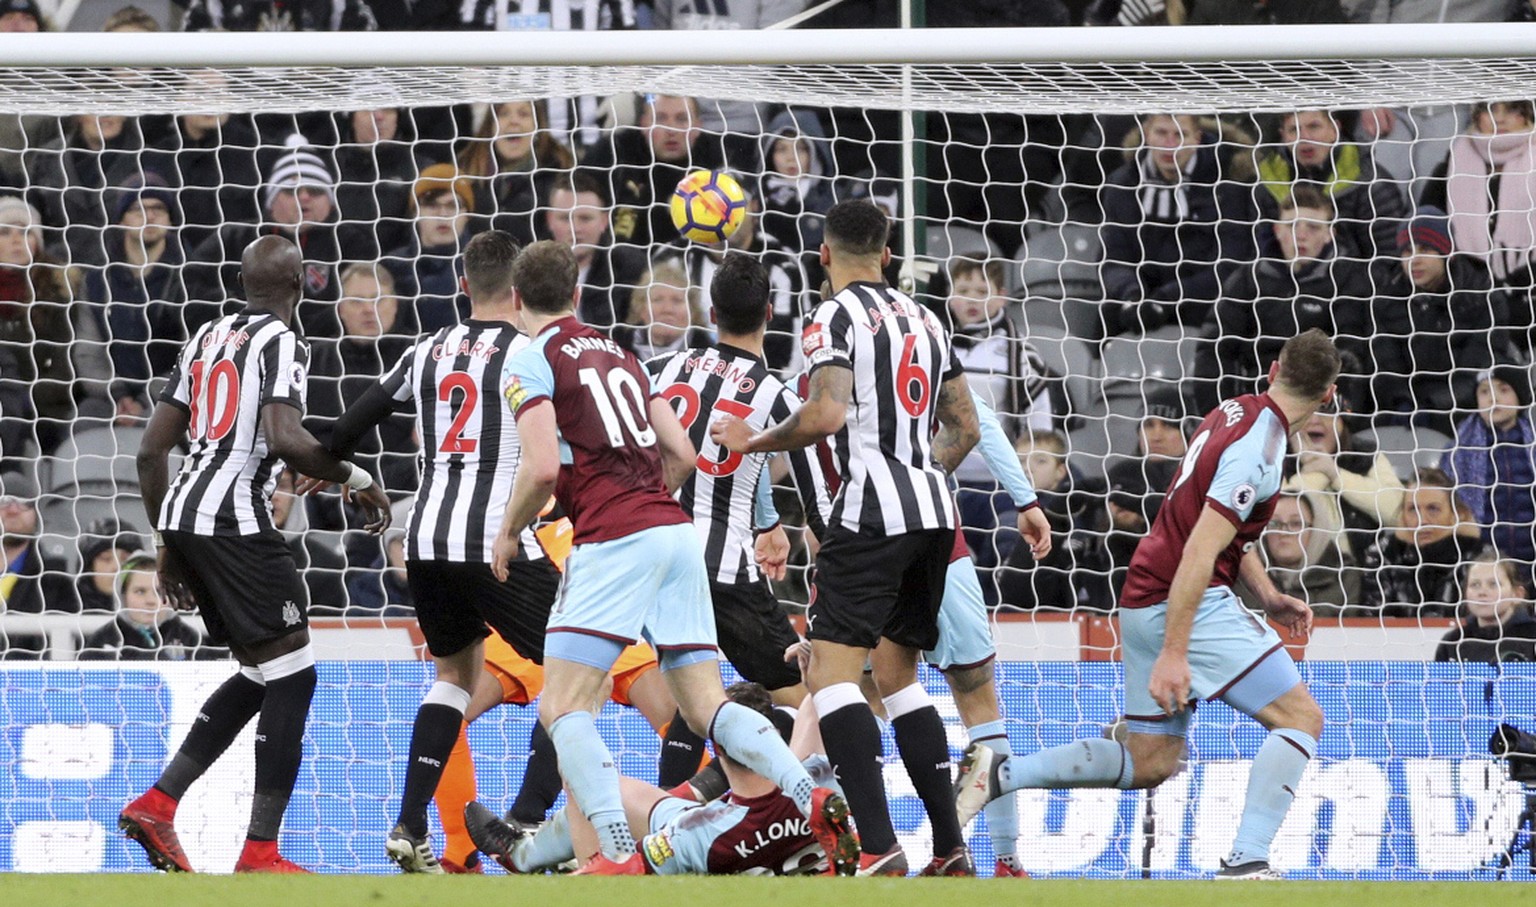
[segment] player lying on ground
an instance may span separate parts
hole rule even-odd
[[[160,587],[177,610],[200,609],[212,642],[229,647],[242,668],[208,697],[182,744],[153,787],[123,809],[118,827],[143,846],[152,865],[167,871],[192,871],[173,826],[179,801],[257,715],[254,791],[246,840],[236,872],[306,872],[280,855],[276,841],[302,760],[304,729],[317,679],[307,626],[307,591],[287,545],[272,524],[271,501],[279,459],[305,474],[346,484],[362,506],[370,533],[381,533],[390,523],[389,501],[365,470],[331,455],[302,425],[309,350],[290,326],[303,287],[304,266],[299,248],[283,238],[267,235],[243,250],[240,275],[248,300],[241,311],[201,326],[185,345],[146,430],[136,459],[144,503],[155,529]],[[174,482],[169,477],[168,454],[186,438],[191,441]]]
[[[805,818],[795,802],[769,780],[732,760],[727,752],[717,749],[717,761],[731,787],[723,798],[702,804],[630,777],[620,778],[626,816],[648,874],[759,874],[792,875],[828,872],[832,865],[851,875],[857,862],[858,842],[844,821],[818,831],[821,817]],[[569,807],[535,834],[526,837],[479,804],[471,804],[465,816],[478,844],[512,872],[538,872],[554,868],[580,854],[584,862],[599,852],[595,831],[578,810]],[[790,746],[819,784],[836,787],[830,766],[823,755],[814,719],[797,720]],[[738,683],[726,690],[731,699],[767,717],[774,707],[769,693],[758,683]]]
[[[543,667],[525,658],[493,631],[485,641],[485,668],[466,711],[464,726],[443,770],[435,797],[446,838],[442,863],[447,872],[473,872],[479,869],[477,850],[464,825],[464,808],[476,798],[475,762],[467,738],[467,726],[488,711],[503,704],[529,706],[536,700],[544,685]],[[603,698],[640,711],[660,735],[665,735],[677,707],[659,672],[654,652],[644,644],[627,647],[610,671],[611,688]],[[541,824],[560,793],[561,783],[551,741],[536,723],[529,745],[529,757],[520,789],[507,818],[523,827]]]
[[[1268,852],[1322,731],[1323,716],[1275,631],[1243,606],[1231,587],[1240,580],[1258,594],[1269,617],[1302,637],[1311,629],[1312,613],[1304,601],[1278,593],[1253,548],[1274,510],[1289,433],[1335,396],[1340,360],[1332,341],[1314,328],[1288,341],[1269,371],[1270,391],[1226,400],[1200,423],[1150,533],[1140,542],[1129,568],[1120,609],[1124,651],[1127,740],[1087,739],[1024,756],[1005,757],[977,744],[967,749],[955,790],[961,821],[969,821],[992,797],[1023,788],[1111,787],[1137,789],[1156,787],[1178,769],[1192,712],[1200,699],[1220,698],[1271,731],[1253,761],[1242,816],[1232,850],[1221,862],[1218,878],[1279,878],[1269,865]]]

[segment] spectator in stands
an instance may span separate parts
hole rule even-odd
[[[281,533],[304,579],[310,599],[310,614],[343,614],[347,601],[344,577],[347,566],[347,560],[339,544],[328,544],[319,533],[311,533],[307,509],[295,494],[294,474],[286,469],[279,473],[272,497],[273,526]]]
[[[762,229],[795,255],[816,256],[822,242],[825,215],[840,197],[835,161],[817,112],[801,108],[788,108],[772,119],[762,139],[764,171],[761,181]]]
[[[1320,411],[1298,428],[1294,436],[1295,458],[1287,458],[1285,489],[1313,493],[1310,502],[1317,514],[1318,521],[1343,533],[1342,545],[1346,554],[1359,564],[1383,527],[1399,513],[1403,499],[1403,485],[1387,456],[1351,431],[1348,416]]]
[[[401,296],[415,299],[415,320],[425,333],[456,324],[469,314],[468,297],[462,292],[460,252],[471,236],[474,195],[471,180],[459,174],[454,164],[435,164],[423,169],[412,190],[411,214],[414,219],[414,230],[409,244],[392,250],[385,259],[385,265],[393,275]]]
[[[1224,285],[1224,297],[1215,307],[1217,368],[1221,369],[1220,395],[1225,398],[1255,392],[1268,364],[1276,360],[1285,339],[1316,326],[1335,339],[1346,366],[1338,385],[1354,411],[1365,411],[1369,389],[1361,386],[1365,347],[1371,331],[1368,316],[1372,287],[1366,263],[1339,255],[1334,228],[1334,207],[1318,187],[1300,182],[1280,202],[1272,232],[1281,257],[1264,258],[1235,272]]]
[[[70,292],[65,269],[47,259],[43,252],[41,219],[35,208],[16,197],[0,197],[0,352],[9,367],[0,377],[0,390],[24,409],[14,417],[34,420],[35,438],[41,453],[48,453],[66,436],[77,413],[75,402],[75,371],[69,350],[73,337],[70,314]]]
[[[800,259],[786,251],[776,239],[761,229],[762,214],[755,181],[743,177],[741,184],[747,195],[748,215],[726,243],[706,244],[678,239],[674,246],[684,258],[691,285],[696,293],[698,311],[711,312],[713,302],[710,289],[715,271],[727,251],[745,252],[758,260],[767,271],[773,313],[764,342],[764,358],[770,368],[777,370],[789,369],[799,356],[799,334],[805,316],[813,306],[803,298],[808,284]]]
[[[1345,568],[1353,564],[1341,550],[1336,531],[1319,525],[1315,505],[1316,493],[1287,491],[1278,498],[1270,521],[1262,536],[1259,553],[1267,574],[1279,591],[1307,602],[1318,616],[1337,615],[1359,601],[1360,574]],[[1241,596],[1249,608],[1259,608],[1260,602],[1246,586],[1239,585]]]
[[[544,216],[550,239],[572,246],[578,263],[581,294],[577,308],[578,317],[589,326],[604,330],[614,324],[620,313],[627,312],[633,287],[645,264],[644,254],[632,248],[614,248],[609,230],[610,217],[601,183],[589,172],[583,170],[556,180],[551,189],[549,207]]]
[[[180,271],[184,258],[177,225],[176,196],[157,174],[130,177],[113,193],[111,223],[104,239],[109,263],[86,274],[76,321],[76,352],[83,376],[105,381],[118,418],[145,418],[151,405],[147,389],[151,378],[169,373],[182,342],[198,325],[218,314],[214,305],[186,306]]]
[[[154,33],[162,30],[159,22],[150,14],[136,5],[126,5],[113,12],[107,19],[102,28],[103,33]]]
[[[558,174],[571,172],[575,158],[548,128],[548,100],[502,102],[488,107],[473,138],[458,156],[459,170],[474,186],[474,211],[491,217],[492,227],[508,232],[523,246],[545,237],[537,213],[548,205],[550,191]]]
[[[1140,118],[1140,141],[1131,159],[1111,174],[1102,192],[1104,259],[1102,271],[1106,304],[1102,309],[1106,336],[1152,330],[1172,322],[1194,331],[1207,322],[1224,280],[1240,266],[1256,258],[1254,232],[1257,215],[1250,189],[1227,174],[1218,150],[1218,134],[1204,129],[1194,115],[1150,114]]]
[[[0,33],[33,33],[53,30],[40,8],[36,0],[4,0],[0,5]]]
[[[1493,664],[1536,661],[1536,619],[1531,615],[1527,586],[1518,578],[1515,563],[1492,552],[1485,552],[1475,558],[1466,571],[1463,586],[1463,622],[1449,631],[1437,647],[1435,657],[1436,662],[1465,661]]]
[[[1436,207],[1422,207],[1398,234],[1398,247],[1402,267],[1390,270],[1372,307],[1373,334],[1370,339],[1373,394],[1377,413],[1396,413],[1398,419],[1451,433],[1453,410],[1470,408],[1475,392],[1475,373],[1492,365],[1496,355],[1513,356],[1508,340],[1494,325],[1505,322],[1504,294],[1495,292],[1487,266],[1483,259],[1455,251],[1447,215]]]
[[[157,172],[176,192],[183,219],[181,242],[185,250],[194,249],[228,224],[253,223],[258,219],[258,191],[261,181],[256,156],[259,139],[248,115],[210,114],[182,114],[177,118],[174,132],[144,154],[144,170]],[[187,73],[188,88],[219,88],[224,78],[215,72]]]
[[[1421,469],[1407,487],[1395,525],[1384,531],[1377,545],[1367,554],[1362,571],[1362,603],[1383,616],[1422,617],[1446,617],[1454,615],[1459,596],[1455,574],[1462,563],[1481,549],[1480,531],[1467,508],[1455,494],[1452,480],[1439,469]]]
[[[657,254],[632,291],[628,311],[623,323],[614,326],[612,338],[643,361],[671,352],[705,345],[711,342],[710,331],[703,326],[704,320],[697,299],[698,294],[691,288],[685,264],[681,256],[670,251]]]
[[[298,3],[289,3],[282,0],[244,0],[240,2],[222,2],[218,0],[175,0],[184,10],[182,31],[283,32],[302,31],[377,31],[379,25],[369,0],[304,0]]]
[[[382,541],[383,553],[368,569],[351,571],[348,576],[347,585],[349,600],[348,615],[393,618],[414,616],[414,604],[407,581],[405,554],[405,530],[403,521],[385,532]]]
[[[78,660],[143,661],[164,661],[203,660],[229,657],[226,650],[205,647],[202,634],[179,616],[162,597],[157,587],[157,556],[148,550],[128,554],[121,568],[109,580],[121,605],[115,619],[85,637]]]
[[[355,401],[378,378],[393,367],[417,335],[388,269],[365,263],[354,263],[344,266],[340,274],[342,294],[336,305],[342,328],[342,337],[312,342],[307,413],[313,422],[310,430],[324,443],[349,401]],[[370,432],[355,449],[353,458],[383,480],[392,491],[412,491],[417,483],[412,420],[405,414],[398,414],[385,421],[377,432]]]
[[[352,111],[338,116],[336,124],[338,143],[334,156],[339,179],[334,198],[345,220],[371,229],[377,247],[384,251],[409,243],[411,229],[409,209],[412,189],[419,171],[411,117],[396,106]]]
[[[22,151],[45,140],[57,131],[57,118],[52,116],[4,114],[0,116],[0,186],[22,188],[27,185]],[[54,30],[35,0],[4,0],[0,5],[0,33],[32,33]]]
[[[40,525],[37,507],[38,489],[34,480],[19,472],[0,473],[0,544],[4,550],[4,567],[0,574],[0,599],[6,612],[25,613],[58,612],[77,613],[81,608],[66,565],[50,558],[39,548],[37,541]],[[11,637],[10,646],[18,646],[17,637]],[[41,643],[31,646],[33,651],[41,648]]]
[[[687,173],[696,169],[717,169],[725,164],[717,136],[701,130],[698,103],[691,97],[658,95],[641,104],[638,126],[615,129],[609,141],[594,147],[583,162],[584,166],[607,172],[613,206],[612,228],[615,242],[645,247],[654,242],[665,242],[676,235],[668,205],[676,186]]]
[[[116,586],[119,572],[128,557],[144,548],[144,540],[129,527],[125,527],[115,519],[110,517],[97,520],[82,531],[79,541],[81,561],[81,573],[76,582],[77,592],[84,612],[111,612],[117,609]]]
[[[1532,282],[1532,256],[1536,254],[1536,152],[1536,108],[1530,100],[1491,103],[1479,108],[1467,132],[1452,143],[1445,182],[1445,208],[1449,213],[1451,230],[1457,249],[1487,259],[1496,284],[1517,290],[1511,300],[1510,323],[1529,330],[1533,320],[1530,293]]]
[[[238,274],[242,250],[262,234],[273,233],[293,239],[304,253],[305,283],[297,313],[305,336],[313,338],[338,336],[340,328],[333,305],[340,292],[335,273],[341,261],[363,259],[372,245],[372,232],[340,223],[334,201],[335,177],[322,157],[302,146],[303,138],[295,135],[284,154],[274,162],[262,191],[263,222],[227,224],[190,253],[186,269],[186,291],[190,299],[220,301],[241,296]]]
[[[1092,525],[1096,497],[1078,492],[1083,483],[1068,466],[1066,439],[1056,431],[1032,431],[1020,438],[1016,448],[1035,488],[1041,506],[1052,526],[1053,548],[1044,561],[1036,562],[1027,544],[1014,545],[997,575],[1001,606],[1010,608],[1067,610],[1080,606],[1108,611],[1114,604],[1093,580],[1107,575],[1107,565],[1093,556],[1098,552],[1083,545],[1083,530]]]
[[[47,222],[61,227],[70,265],[101,265],[108,259],[102,238],[111,207],[110,190],[139,172],[144,144],[136,119],[117,115],[76,115],[57,120],[62,134],[27,154],[27,169],[32,185],[32,193]]]
[[[1376,165],[1370,148],[1347,141],[1342,111],[1306,110],[1284,115],[1279,126],[1280,145],[1259,160],[1258,204],[1262,215],[1272,219],[1297,186],[1308,185],[1322,191],[1333,207],[1340,256],[1369,262],[1394,254],[1396,235],[1407,212],[1403,183]]]
[[[1499,556],[1529,563],[1536,559],[1536,454],[1536,432],[1530,414],[1532,391],[1528,367],[1501,363],[1477,375],[1477,412],[1465,418],[1457,428],[1455,444],[1442,455],[1441,469],[1454,480],[1458,496]]]
[[[1105,558],[1112,568],[1110,580],[1114,601],[1118,601],[1128,567],[1137,546],[1156,519],[1179,465],[1187,450],[1187,423],[1188,409],[1178,389],[1154,389],[1146,392],[1143,413],[1138,428],[1138,444],[1136,455],[1116,462],[1107,469],[1108,493],[1106,500],[1108,524],[1104,542]]]

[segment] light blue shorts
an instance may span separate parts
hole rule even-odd
[[[943,597],[937,621],[939,641],[935,649],[923,652],[924,660],[941,671],[978,667],[995,658],[996,650],[974,561],[969,556],[950,562],[947,570]]]
[[[547,626],[546,655],[606,670],[623,647],[643,637],[656,649],[664,668],[680,666],[679,654],[693,652],[702,657],[715,657],[716,634],[706,566],[697,532],[691,522],[650,528],[621,538],[574,546],[566,561],[561,587]]]
[[[1275,630],[1247,608],[1228,587],[1210,587],[1202,597],[1192,626],[1189,648],[1190,701],[1219,698],[1246,714],[1253,715],[1302,681],[1298,671]],[[1187,709],[1175,716],[1167,716],[1148,691],[1151,670],[1163,647],[1167,608],[1166,602],[1144,608],[1119,610],[1125,682],[1125,714],[1132,732],[1184,736],[1192,710]]]

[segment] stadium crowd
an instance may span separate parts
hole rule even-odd
[[[1441,658],[1530,658],[1536,632],[1527,601],[1536,549],[1536,430],[1532,424],[1533,260],[1536,256],[1536,110],[1529,99],[1495,99],[1469,107],[1299,111],[1278,117],[1146,113],[1138,118],[928,114],[920,249],[932,270],[921,297],[948,321],[972,384],[1004,419],[1057,536],[1042,564],[1018,540],[1011,504],[978,461],[961,464],[959,506],[990,604],[1009,609],[1111,610],[1137,539],[1147,531],[1189,443],[1193,416],[1255,386],[1285,339],[1316,326],[1335,338],[1345,358],[1340,407],[1298,427],[1281,504],[1260,548],[1276,584],[1328,615],[1464,619],[1442,645]],[[99,466],[131,452],[180,343],[236,297],[239,252],[267,232],[295,239],[307,260],[299,321],[313,348],[308,407],[317,436],[418,336],[467,316],[460,250],[488,228],[572,245],[581,269],[579,316],[644,359],[709,339],[709,280],[724,251],[679,241],[666,207],[673,186],[691,169],[730,169],[748,190],[752,215],[728,242],[768,267],[776,312],[765,354],[786,377],[800,371],[797,330],[819,296],[821,217],[837,200],[869,196],[900,217],[893,115],[659,95],[281,114],[0,116],[0,505],[6,564],[0,588],[6,612],[116,612],[115,628],[86,640],[85,656],[180,657],[199,650],[195,632],[145,598],[129,565],[147,527],[132,471]],[[601,3],[191,2],[177,13],[183,29],[758,28],[803,12],[803,0],[605,0]],[[1498,21],[1532,17],[1532,3],[1489,0],[1274,4],[1179,0],[980,2],[929,5],[929,25],[1124,25],[1274,21]],[[336,496],[297,500],[281,486],[276,521],[300,560],[317,614],[409,615],[399,537],[369,538]],[[402,413],[363,440],[358,459],[401,496],[414,490],[418,439]],[[848,2],[807,22],[809,27],[885,22],[895,4]],[[3,0],[0,31],[50,28],[35,0]],[[156,31],[173,25],[126,6],[108,20],[108,31]],[[42,641],[11,637],[6,657],[37,657]],[[803,600],[803,570],[779,597]]]

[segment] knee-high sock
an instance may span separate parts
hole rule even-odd
[[[889,813],[883,780],[882,745],[879,729],[874,716],[856,683],[842,683],[829,686],[813,694],[828,759],[836,772],[857,826],[863,851],[873,854],[885,854],[898,844]]]
[[[429,690],[418,710],[413,727],[403,793],[397,821],[416,837],[425,837],[428,831],[427,804],[438,787],[440,778],[464,723],[463,718],[471,698],[470,691],[439,679]]]
[[[955,808],[948,742],[943,722],[927,693],[920,684],[914,683],[883,699],[902,760],[929,817],[934,837],[934,850],[937,855],[947,855],[965,845]]]
[[[265,682],[265,693],[257,728],[255,755],[255,789],[247,838],[257,841],[276,841],[281,827],[282,818],[294,787],[302,759],[304,730],[317,681],[312,650],[307,647],[264,663],[260,666]]]
[[[542,725],[536,722],[529,741],[529,756],[521,786],[510,812],[510,818],[524,825],[534,825],[544,822],[547,814],[561,792],[561,777],[555,745]]]
[[[1308,763],[1315,753],[1317,741],[1302,731],[1282,728],[1272,732],[1261,746],[1252,764],[1242,816],[1228,863],[1234,865],[1255,860],[1267,860],[1271,844],[1295,797],[1295,792]]]
[[[984,810],[989,837],[998,860],[1015,869],[1020,868],[1017,861],[1017,841],[1019,830],[1016,797],[1012,792],[989,802]],[[1012,755],[1011,744],[1007,736],[1005,724],[1002,720],[978,724],[968,729],[969,742],[983,745],[1005,757]]]
[[[458,735],[441,774],[435,794],[435,800],[445,835],[444,858],[463,867],[476,849],[468,834],[463,815],[465,807],[478,796],[474,761],[467,739],[467,724],[461,723]]]
[[[793,799],[804,814],[810,815],[814,784],[803,764],[795,757],[770,720],[760,713],[734,702],[726,702],[719,707],[711,724],[710,733],[718,748],[724,750],[732,759],[774,782],[785,794]]]
[[[204,703],[181,746],[154,785],[174,801],[180,801],[190,785],[206,771],[224,752],[249,722],[260,712],[266,689],[258,668],[244,667],[220,686]]]
[[[664,789],[670,789],[692,777],[699,769],[704,753],[704,740],[689,727],[679,711],[664,730],[661,753],[658,764],[658,786]]]
[[[1011,756],[1003,764],[999,773],[1000,786],[1004,793],[1026,788],[1094,788],[1113,787],[1128,789],[1134,776],[1131,753],[1119,742],[1100,738],[1087,738],[1024,756]]]
[[[594,827],[602,854],[610,859],[623,860],[635,851],[635,842],[629,828],[623,805],[616,762],[596,729],[591,713],[578,710],[560,716],[548,729],[559,756],[560,768],[578,806]]]

